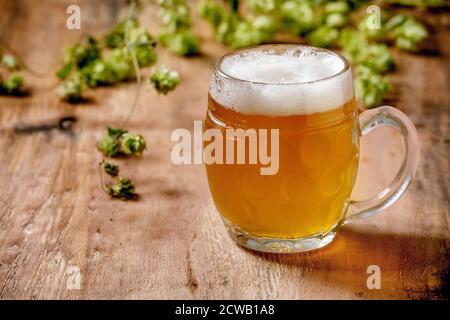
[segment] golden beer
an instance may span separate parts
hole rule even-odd
[[[218,104],[213,98],[209,97],[208,110],[210,115],[205,122],[205,129],[216,128],[223,130],[227,127],[254,128],[279,128],[279,172],[274,175],[260,175],[260,164],[211,164],[206,167],[211,193],[218,210],[228,222],[255,236],[278,238],[298,238],[315,234],[324,234],[333,229],[342,217],[355,181],[358,163],[358,148],[355,117],[355,104],[354,99],[343,105],[328,112],[294,116],[272,117],[257,115],[244,115]],[[219,125],[217,119],[226,126]],[[245,151],[249,152],[247,143]]]

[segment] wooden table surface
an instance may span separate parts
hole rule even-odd
[[[437,52],[417,56],[395,52],[398,68],[391,77],[396,87],[388,102],[395,105],[410,117],[417,127],[422,148],[421,161],[415,178],[406,194],[393,206],[380,215],[345,226],[331,245],[321,250],[304,254],[279,255],[254,253],[237,247],[229,238],[212,203],[203,166],[198,165],[176,166],[170,160],[171,147],[170,134],[176,128],[193,128],[193,121],[202,119],[205,112],[208,86],[214,62],[228,49],[211,40],[211,31],[203,21],[195,20],[195,29],[202,37],[202,55],[190,58],[178,58],[159,48],[159,61],[180,71],[183,81],[177,90],[163,98],[150,89],[145,89],[129,127],[130,131],[145,135],[149,148],[141,159],[119,160],[123,173],[135,180],[142,199],[136,202],[113,201],[100,190],[97,165],[101,158],[95,147],[107,124],[120,125],[126,115],[135,90],[134,84],[96,90],[88,103],[76,106],[60,102],[53,90],[56,80],[53,75],[64,49],[86,33],[101,34],[124,12],[124,1],[0,0],[0,36],[16,49],[35,70],[50,73],[44,78],[26,74],[26,81],[32,89],[32,96],[20,98],[0,97],[0,299],[133,299],[137,298],[188,299],[258,299],[267,298],[318,299],[392,299],[449,298],[449,114],[450,33],[448,27],[448,13],[424,14],[432,29],[431,41]],[[380,129],[362,139],[361,164],[355,195],[361,197],[374,194],[387,184],[398,168],[402,150],[399,137],[388,129]],[[68,115],[78,117],[73,133],[54,130],[21,132],[18,127],[47,123]],[[66,7],[73,2],[81,6],[83,29],[72,31],[65,28]],[[381,289],[369,290],[366,285],[369,265],[378,265],[381,270]],[[142,21],[154,34],[158,29],[157,12],[153,6],[143,12]],[[81,282],[79,290],[73,285],[78,269]]]

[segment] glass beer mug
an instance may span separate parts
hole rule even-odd
[[[222,57],[216,65],[209,92],[207,113],[204,125],[204,138],[210,130],[223,135],[210,135],[210,141],[204,142],[204,155],[214,139],[222,139],[218,145],[224,146],[223,154],[214,161],[206,162],[206,170],[212,198],[231,236],[238,244],[257,251],[276,252],[301,252],[320,248],[332,242],[339,227],[356,219],[373,215],[392,205],[406,190],[415,172],[419,158],[419,144],[416,130],[411,121],[399,110],[386,106],[359,113],[356,107],[351,69],[345,58],[328,50],[298,45],[263,45],[233,52]],[[398,130],[405,146],[405,152],[400,169],[388,186],[377,195],[366,201],[355,201],[350,198],[357,174],[359,158],[359,138],[380,126],[389,126]],[[269,171],[267,162],[261,160],[261,147],[278,162]]]

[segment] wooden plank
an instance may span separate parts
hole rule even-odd
[[[127,113],[136,87],[132,84],[96,90],[88,104],[75,106],[60,102],[53,92],[55,77],[38,78],[28,74],[26,80],[33,88],[33,96],[22,98],[0,98],[0,258],[0,299],[82,298],[131,299],[137,298],[230,299],[291,298],[295,299],[368,298],[442,298],[448,295],[449,245],[449,51],[449,31],[437,26],[434,35],[440,54],[419,56],[397,53],[398,69],[392,76],[397,88],[391,102],[409,115],[418,128],[422,147],[422,157],[417,175],[406,195],[384,214],[344,227],[332,245],[320,251],[304,254],[282,255],[258,254],[239,248],[229,239],[210,198],[203,166],[176,166],[170,162],[170,133],[177,128],[192,129],[193,121],[203,118],[206,108],[206,96],[214,62],[228,49],[211,40],[211,31],[205,23],[196,19],[195,28],[203,40],[202,55],[190,58],[175,57],[158,48],[160,61],[180,71],[183,82],[175,92],[165,97],[159,96],[152,90],[145,90],[129,126],[129,130],[145,135],[149,148],[141,159],[119,160],[124,173],[136,181],[142,200],[130,203],[110,200],[99,188],[97,164],[102,158],[94,147],[108,124],[120,124]],[[22,1],[0,1],[0,35],[19,51],[30,64],[40,71],[55,70],[64,47],[76,41],[83,32],[101,34],[123,10],[124,1]],[[393,131],[381,129],[363,139],[361,168],[354,196],[368,196],[381,189],[396,172],[401,154],[400,141]],[[72,134],[56,130],[26,134],[13,132],[17,124],[37,124],[54,120],[67,115],[77,116],[78,120]],[[65,30],[65,8],[72,3],[80,4],[83,22],[81,32]],[[382,290],[370,290],[366,288],[367,266],[380,265],[382,274]],[[145,11],[141,21],[155,33],[158,27],[157,11],[152,7]],[[81,290],[69,290],[67,284],[73,267],[79,268],[81,275]]]

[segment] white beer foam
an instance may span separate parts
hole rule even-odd
[[[213,99],[223,106],[244,114],[253,114],[277,116],[302,115],[328,111],[341,106],[353,98],[353,87],[351,69],[339,74],[345,67],[344,62],[337,56],[329,52],[303,46],[297,46],[280,53],[266,49],[253,49],[225,57],[221,62],[219,67],[223,74],[215,73],[210,89],[210,93]]]

